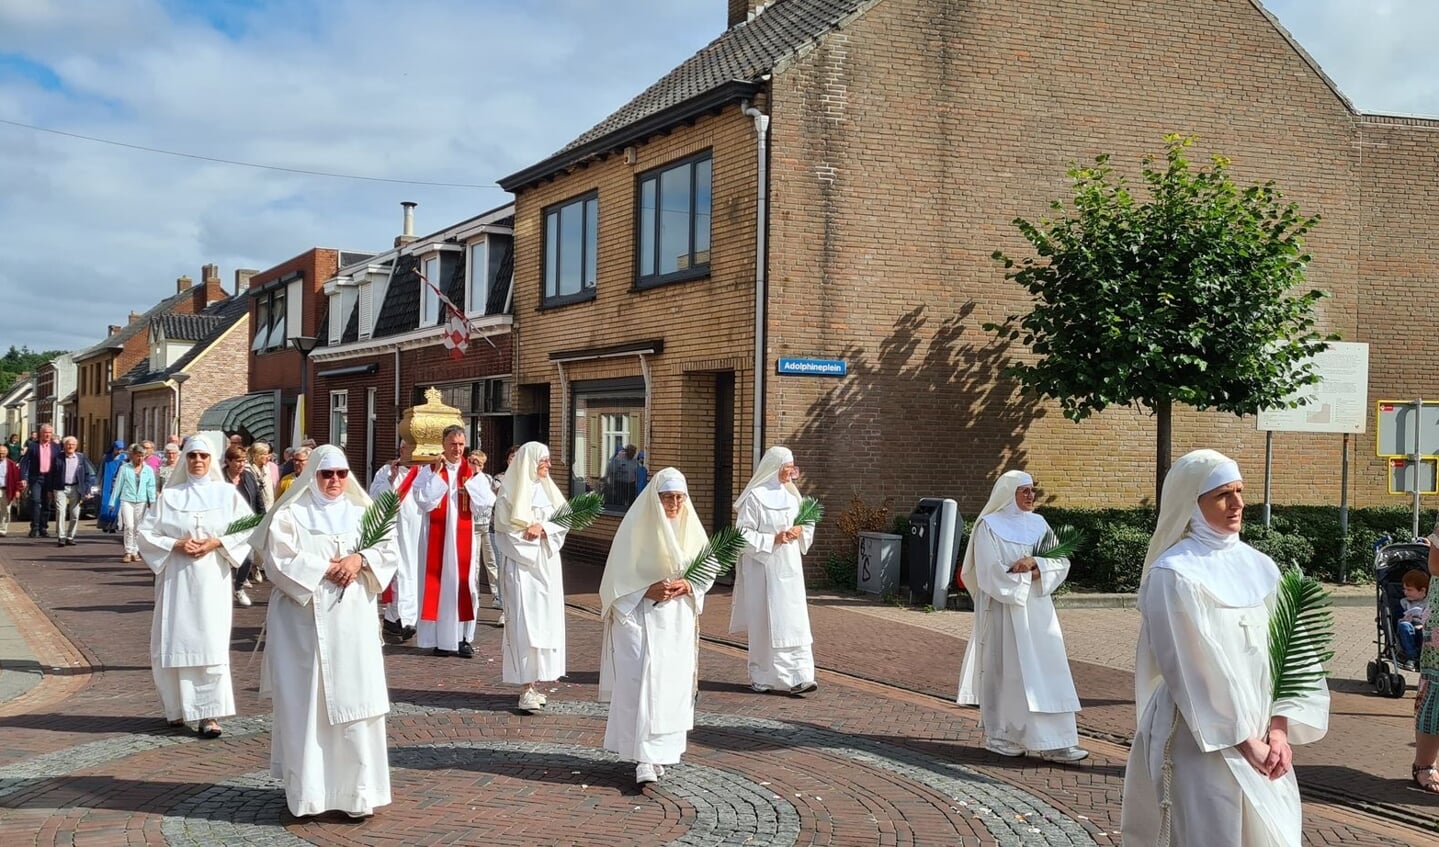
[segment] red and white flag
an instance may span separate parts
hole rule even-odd
[[[456,307],[448,297],[417,268],[415,272],[424,284],[436,295],[446,314],[445,331],[442,340],[445,347],[450,353],[451,358],[458,360],[462,358],[467,350],[470,330],[470,325],[462,310]]]

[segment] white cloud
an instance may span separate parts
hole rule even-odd
[[[492,186],[477,190],[331,180],[149,154],[0,125],[0,292],[0,343],[68,349],[92,343],[133,310],[143,310],[174,290],[174,278],[216,261],[228,277],[236,266],[265,268],[319,244],[353,250],[384,250],[399,228],[399,200],[419,200],[417,227],[429,232],[506,201],[493,180],[545,158],[716,36],[725,24],[721,0],[408,0],[56,0],[0,0],[0,118],[136,144],[306,169]],[[1424,0],[1272,0],[1267,4],[1361,109],[1439,114],[1438,75],[1425,40],[1439,25],[1439,4]]]

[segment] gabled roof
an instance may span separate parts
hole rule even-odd
[[[419,257],[412,254],[397,257],[385,298],[371,336],[378,338],[401,333],[417,329],[419,324],[419,311],[421,296],[419,276],[416,272],[419,267]]]
[[[90,346],[71,353],[72,360],[80,360],[108,349],[119,349],[131,338],[142,331],[148,333],[152,319],[172,314],[174,309],[182,303],[190,301],[194,296],[194,288],[188,288],[167,297],[127,324],[117,332]]]
[[[159,316],[153,323],[158,324],[163,331],[165,339],[171,341],[200,341],[216,329],[219,317],[213,314],[202,313],[200,314],[171,314]]]
[[[143,360],[117,381],[123,384],[135,385],[162,381],[177,373],[183,372],[195,359],[207,350],[236,323],[248,315],[249,300],[246,294],[239,294],[211,304],[200,315],[188,316],[207,320],[211,328],[208,333],[196,341],[175,363],[161,370],[150,371],[148,359]]]
[[[873,0],[778,0],[753,19],[734,26],[611,115],[538,164],[498,181],[508,191],[551,175],[604,150],[615,149],[648,134],[733,101],[748,97],[758,90],[760,78],[773,69],[778,62],[837,27],[845,18]]]

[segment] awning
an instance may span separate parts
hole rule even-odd
[[[249,393],[223,400],[210,407],[200,416],[198,431],[221,430],[228,434],[239,433],[247,437],[247,442],[260,441],[275,444],[277,412],[275,391]]]

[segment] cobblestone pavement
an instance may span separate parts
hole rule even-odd
[[[30,653],[20,657],[0,620],[0,720],[0,837],[5,845],[226,845],[579,844],[1086,845],[1115,843],[1125,749],[1118,743],[1132,719],[1129,675],[1123,670],[1076,662],[1094,757],[1076,767],[998,758],[980,749],[973,711],[948,704],[963,644],[945,616],[918,627],[896,610],[821,595],[812,605],[820,664],[841,672],[820,674],[821,690],[805,699],[753,694],[745,687],[743,654],[728,644],[709,642],[702,648],[699,717],[684,762],[643,793],[633,787],[633,768],[601,750],[605,711],[595,700],[599,627],[592,613],[598,570],[570,566],[569,677],[552,686],[546,713],[527,717],[514,711],[516,691],[499,683],[499,628],[482,625],[474,661],[436,658],[410,648],[387,648],[387,670],[395,707],[388,724],[395,803],[363,823],[336,816],[292,819],[268,770],[267,708],[256,694],[259,662],[251,659],[269,585],[259,587],[255,607],[236,611],[232,658],[240,716],[225,722],[225,737],[211,742],[164,726],[146,660],[152,580],[142,566],[122,564],[113,538],[91,535],[62,551],[23,539],[0,540],[0,607]],[[1307,805],[1306,844],[1434,844],[1419,830],[1312,797]],[[1363,774],[1353,762],[1334,769],[1339,780],[1372,780],[1404,803],[1423,803],[1396,778],[1408,758],[1404,735],[1369,732],[1364,737],[1382,767]],[[1401,702],[1352,695],[1356,702],[1385,707],[1353,719],[1356,730],[1402,724]],[[702,619],[706,636],[727,637],[728,595],[715,592]],[[1336,697],[1336,722],[1348,719],[1352,703]],[[1315,758],[1300,773],[1327,768]],[[1106,638],[1122,639],[1119,627],[1107,627]]]

